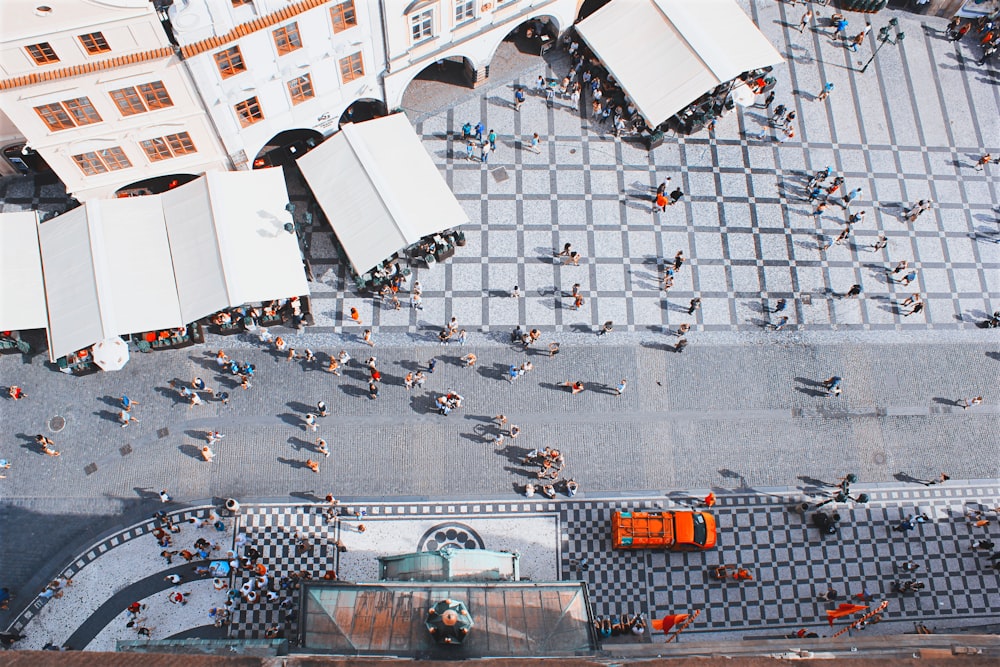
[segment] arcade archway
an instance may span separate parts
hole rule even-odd
[[[169,174],[145,179],[128,184],[115,191],[115,196],[119,198],[159,194],[183,185],[199,177],[199,175],[189,174]]]
[[[372,98],[362,98],[354,102],[345,110],[340,119],[339,126],[342,126],[347,123],[362,122],[385,116],[388,114],[386,105],[383,101]]]
[[[280,132],[273,137],[262,147],[253,160],[253,169],[267,168],[284,165],[294,161],[298,156],[307,152],[323,141],[323,136],[320,132],[309,129],[293,129]]]

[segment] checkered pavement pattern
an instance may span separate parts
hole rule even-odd
[[[913,489],[873,494],[873,502],[865,506],[828,506],[822,509],[841,514],[839,534],[825,536],[789,507],[794,504],[789,498],[760,495],[722,496],[712,511],[719,525],[719,546],[715,550],[699,553],[644,551],[618,553],[610,551],[610,513],[615,509],[662,506],[662,501],[571,503],[565,507],[567,531],[563,552],[567,560],[591,554],[590,570],[564,570],[564,576],[579,576],[588,583],[593,608],[598,617],[645,610],[650,618],[702,609],[701,618],[686,632],[763,630],[774,629],[778,634],[803,627],[826,627],[825,611],[863,591],[891,603],[884,615],[885,621],[988,620],[995,623],[1000,612],[1000,573],[988,567],[988,551],[973,552],[972,540],[996,536],[996,519],[987,528],[975,528],[964,518],[968,511],[996,506],[1000,487]],[[717,581],[713,575],[716,565],[744,565],[755,577],[751,582]],[[921,593],[901,595],[892,591],[893,581],[915,579],[928,585]],[[905,534],[892,528],[908,515],[926,513],[931,519]],[[817,599],[831,587],[841,596],[835,603]],[[921,565],[915,573],[899,570],[898,565],[911,560]]]
[[[282,577],[294,572],[308,572],[318,580],[328,570],[337,570],[336,524],[327,522],[322,512],[322,508],[284,505],[244,506],[238,516],[238,529],[248,537],[248,543],[261,552],[260,562],[267,566],[272,586],[282,597],[291,596],[298,603],[297,591],[283,591],[277,586]],[[266,599],[250,605],[240,600],[232,616],[229,631],[232,638],[261,638],[266,629],[275,625],[286,628],[286,637],[297,637],[297,623],[285,624],[284,611],[279,608],[280,600],[269,603]],[[312,545],[312,549],[304,552],[297,550],[295,537],[299,533],[307,537]],[[238,589],[250,575],[240,568],[233,577],[233,586]]]
[[[765,109],[738,109],[721,120],[715,133],[672,137],[654,151],[615,137],[591,118],[586,94],[577,110],[561,99],[551,108],[530,90],[537,75],[562,78],[569,62],[559,53],[514,80],[471,93],[463,102],[417,123],[416,130],[469,216],[468,244],[441,265],[414,270],[423,287],[425,311],[387,311],[356,294],[326,228],[309,232],[314,271],[323,283],[313,295],[320,330],[341,332],[346,311],[354,305],[382,331],[425,333],[455,315],[467,326],[491,332],[523,324],[555,332],[587,330],[613,319],[617,330],[656,331],[685,321],[702,330],[728,331],[759,328],[779,317],[768,312],[778,299],[788,300],[789,330],[844,328],[878,330],[973,327],[997,307],[988,297],[1000,291],[1000,195],[997,176],[973,170],[974,156],[998,148],[997,101],[979,78],[985,71],[962,59],[968,45],[951,43],[911,14],[897,15],[909,38],[899,50],[884,48],[866,74],[857,71],[869,54],[853,54],[825,36],[825,18],[802,34],[786,25],[799,23],[788,3],[747,3],[752,16],[787,60],[775,68],[778,100],[798,113],[796,139],[779,144]],[[815,216],[805,188],[810,174],[829,165],[847,181],[824,214]],[[461,125],[481,119],[501,137],[488,165],[465,159]],[[652,190],[667,176],[686,196],[664,213],[652,213]],[[663,269],[679,249],[689,258],[668,294],[658,288]],[[580,266],[565,266],[551,256],[568,241],[585,257]],[[840,232],[850,212],[866,212],[846,243],[826,248]],[[924,197],[935,204],[913,224],[904,223],[903,210]],[[888,269],[905,259],[917,273],[917,281],[905,286]],[[915,292],[923,295],[924,311],[911,315],[898,303]],[[519,113],[511,105],[514,84],[528,86],[528,100]],[[566,296],[579,282],[586,302],[578,311]],[[543,138],[540,156],[523,148],[534,131]],[[828,79],[837,85],[826,103],[813,98]],[[859,186],[863,192],[846,210],[839,196]],[[854,283],[862,285],[862,298],[842,298]],[[881,232],[889,238],[886,250],[871,249]],[[689,300],[700,297],[702,309],[688,316]],[[525,296],[517,300],[506,296],[516,284]],[[924,95],[922,84],[941,92]],[[958,58],[961,67],[944,66]]]
[[[564,500],[556,503],[514,502],[481,505],[479,514],[513,516],[526,512],[559,514],[560,544],[551,546],[562,579],[586,581],[595,615],[604,617],[643,612],[648,619],[700,609],[702,614],[686,633],[772,631],[779,636],[802,627],[825,628],[825,611],[863,591],[890,603],[884,621],[932,623],[945,620],[995,623],[1000,615],[1000,572],[989,568],[988,551],[972,551],[972,540],[991,538],[1000,543],[995,512],[991,525],[976,528],[966,517],[972,511],[1000,507],[1000,487],[995,484],[866,489],[872,498],[867,505],[828,505],[821,510],[841,514],[837,535],[822,535],[809,521],[813,508],[804,516],[794,509],[802,497],[789,493],[720,492],[713,511],[719,527],[719,548],[697,553],[611,549],[610,516],[615,509],[681,509],[699,504],[694,497],[599,500]],[[305,568],[319,576],[335,556],[333,531],[315,510],[298,506],[270,506],[241,512],[241,523],[272,572],[283,574]],[[234,637],[260,637],[268,626],[282,621],[276,603],[236,611],[231,630]],[[440,504],[413,503],[403,508],[373,504],[355,506],[373,516],[394,516],[400,520],[447,516]],[[716,566],[725,564],[746,566],[755,578],[750,582],[717,581],[713,575]],[[317,546],[312,555],[296,555],[293,537],[298,529],[315,536]],[[893,581],[911,579],[926,583],[924,591],[903,595],[892,592]],[[893,529],[905,516],[925,514],[932,520],[904,533]],[[831,587],[841,596],[835,603],[817,599]],[[910,561],[920,564],[916,572],[901,571],[898,564]],[[813,505],[831,488],[813,488]]]

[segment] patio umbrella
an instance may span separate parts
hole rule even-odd
[[[99,342],[93,346],[92,357],[94,363],[106,371],[113,371],[122,369],[129,359],[129,351],[127,342],[119,337],[115,337]]]

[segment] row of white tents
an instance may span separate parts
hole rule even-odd
[[[95,200],[42,223],[35,212],[0,213],[0,330],[47,329],[51,361],[111,338],[141,332],[179,328],[225,308],[309,293],[297,240],[283,226],[292,222],[282,170],[270,169],[261,171],[212,173],[163,194],[110,200]]]

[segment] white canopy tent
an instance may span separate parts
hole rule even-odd
[[[577,32],[615,78],[650,127],[658,126],[706,92],[744,72],[782,62],[783,58],[734,0],[614,0],[576,25]]]
[[[357,274],[365,273],[393,254],[427,236],[469,222],[467,217],[404,114],[399,113],[365,122],[347,125],[316,148],[298,159],[299,166]]]
[[[48,313],[49,354],[52,360],[118,335],[179,327],[227,307],[309,293],[297,239],[282,228],[291,219],[283,176],[280,168],[247,172],[212,173],[166,193],[145,197],[89,201],[83,206],[37,226]]]
[[[37,212],[33,211],[0,213],[0,331],[37,329],[44,328],[47,322],[44,288],[37,230]]]

